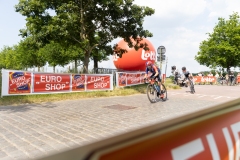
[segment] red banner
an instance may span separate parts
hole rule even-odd
[[[240,81],[240,76],[237,76],[237,83],[239,83]]]
[[[126,75],[127,79],[127,85],[134,85],[142,83],[141,82],[141,74],[139,73],[129,73]]]
[[[145,73],[141,73],[140,80],[141,78],[141,83],[144,83]]]
[[[118,82],[117,80],[118,86],[126,86],[126,80],[127,76],[126,78],[126,73],[118,73]]]
[[[234,159],[239,160],[240,156],[240,117],[239,119],[240,109],[232,112],[212,118],[201,121],[184,127],[180,127],[176,129],[161,135],[147,136],[146,140],[142,139],[141,141],[137,142],[131,144],[130,141],[125,147],[121,148],[115,147],[116,149],[100,156],[99,160],[125,159],[150,160],[156,159],[171,160],[213,160],[232,160]]]
[[[205,77],[199,76],[194,76],[193,79],[194,77],[194,81],[195,83],[206,82],[216,82],[216,77],[212,76],[203,76]]]
[[[34,85],[33,92],[55,92],[66,91],[70,91],[70,76],[72,75],[62,74],[52,74],[42,73],[44,74],[39,73],[35,73],[33,74],[34,78]]]
[[[86,76],[84,75],[76,74],[74,75],[73,73],[72,78],[72,91],[84,91],[85,89]]]
[[[31,73],[29,72],[9,72],[9,81],[8,94],[20,94],[31,93]]]
[[[107,89],[111,89],[111,86],[110,75],[87,75],[87,90],[96,90]]]

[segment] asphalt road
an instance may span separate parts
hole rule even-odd
[[[16,106],[0,106],[0,160],[13,159],[33,159],[41,155],[46,155],[50,153],[73,147],[80,146],[119,134],[133,130],[137,128],[156,123],[166,121],[170,119],[204,109],[216,104],[232,100],[240,97],[240,86],[220,86],[198,85],[194,87],[197,93],[193,94],[189,93],[189,88],[183,88],[179,90],[174,90],[168,91],[168,100],[165,102],[160,102],[152,104],[148,101],[147,96],[143,94],[124,97],[96,98],[43,103],[39,104],[32,104]]]

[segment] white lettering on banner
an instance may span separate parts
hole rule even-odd
[[[90,78],[90,82],[88,83],[95,83],[93,84],[95,89],[100,88],[106,88],[108,85],[109,81],[105,82],[105,77],[97,77],[95,76]]]
[[[201,82],[213,82],[214,80],[214,78],[207,77],[205,78],[202,77],[201,80]]]
[[[22,77],[19,77],[15,79],[12,79],[11,82],[12,84],[9,85],[16,84],[17,87],[23,86],[29,83],[31,79],[30,78],[26,79],[23,75]]]
[[[107,83],[94,83],[94,88],[105,88],[107,85]]]
[[[209,134],[205,137],[207,137],[207,139],[211,152],[213,160],[220,160],[220,158],[218,150],[214,139],[213,134]]]
[[[42,76],[41,74],[40,78],[40,82],[61,82],[62,81],[62,77],[60,76]]]
[[[178,147],[172,149],[171,152],[172,156],[174,160],[179,159],[187,159],[205,150],[203,145],[202,142],[201,138],[199,138],[192,141],[186,143]],[[229,132],[227,128],[228,127],[222,128],[222,131],[224,135],[224,137],[227,143],[229,160],[233,160],[235,156],[235,159],[238,160],[240,159],[240,140],[239,136],[240,130],[240,122],[238,122],[236,123],[231,125],[231,129],[234,136],[235,142],[236,143],[232,143],[232,140]],[[218,148],[216,142],[212,133],[208,133],[210,134],[206,135],[207,140],[210,150],[213,160],[218,160],[222,159],[220,157]],[[234,145],[236,149],[235,155],[234,154]]]
[[[130,82],[132,83],[136,83],[140,82],[140,77],[137,77],[137,74],[128,74],[127,79],[128,80],[132,81]]]
[[[114,54],[113,57],[113,61],[117,61],[119,57],[117,54]]]
[[[91,83],[94,82],[100,81],[104,81],[104,77],[91,77],[90,81]]]
[[[200,153],[205,150],[204,149],[202,141],[199,137],[198,139],[192,141],[180,146],[176,148],[172,149],[171,153],[172,153],[173,160],[183,160],[188,159],[199,153]]]
[[[64,84],[46,84],[46,86],[45,90],[62,90],[67,86]]]
[[[231,129],[232,129],[235,140],[236,152],[235,159],[239,160],[240,156],[240,152],[239,154],[240,150],[240,141],[239,137],[240,127],[240,122],[236,123],[232,125],[231,124]]]
[[[231,137],[227,128],[227,127],[223,128],[222,130],[224,134],[225,139],[227,143],[228,150],[229,156],[229,160],[234,160],[234,147],[232,142]]]
[[[143,49],[142,48],[142,53],[141,58],[144,60],[148,60],[149,57],[150,59],[151,60],[156,60],[156,53],[152,51],[149,52],[148,50],[147,52]]]

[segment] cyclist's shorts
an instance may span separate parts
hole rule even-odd
[[[160,82],[161,82],[161,76],[159,74],[155,79]],[[152,77],[150,78],[154,77],[155,74],[152,74],[150,77]]]

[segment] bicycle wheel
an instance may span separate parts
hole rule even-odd
[[[157,92],[153,85],[149,84],[147,87],[147,94],[148,98],[151,103],[156,103],[157,93]]]
[[[161,87],[162,91],[163,96],[164,94],[163,98],[161,98],[162,101],[166,101],[167,99],[167,90],[165,86],[164,85],[163,83],[162,85],[162,89]]]
[[[190,79],[190,89],[192,94],[196,93],[195,92],[194,85],[192,81]]]

